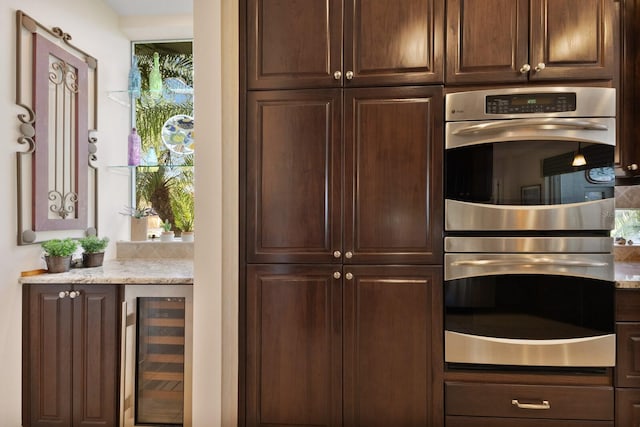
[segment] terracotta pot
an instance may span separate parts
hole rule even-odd
[[[130,241],[146,241],[148,234],[148,219],[145,217],[139,218],[131,217],[130,228],[131,226],[131,232]]]
[[[98,267],[103,265],[104,256],[104,252],[97,253],[82,253],[83,263],[83,267]]]
[[[69,271],[71,266],[71,256],[64,257],[62,256],[45,256],[45,259],[47,267],[48,273],[60,273]]]

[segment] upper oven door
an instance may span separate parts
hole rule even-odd
[[[609,230],[613,228],[614,194],[615,177],[614,170],[615,118],[592,117],[588,118],[540,118],[446,123],[445,158],[445,229],[449,231],[488,230],[520,231],[535,230]],[[577,154],[583,154],[586,163],[578,166],[574,161]]]

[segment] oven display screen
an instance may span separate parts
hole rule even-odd
[[[576,93],[537,93],[533,94],[495,95],[486,97],[486,114],[510,114],[533,113],[543,113],[572,111],[576,110]]]

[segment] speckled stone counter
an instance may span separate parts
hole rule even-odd
[[[630,262],[615,262],[615,277],[616,287],[619,288],[640,289],[640,261],[632,261]]]
[[[193,261],[189,259],[133,259],[129,260],[118,259],[110,261],[106,261],[103,266],[92,268],[73,268],[69,272],[52,274],[46,273],[38,275],[22,277],[18,280],[23,284],[44,284],[48,283],[57,284],[63,283],[76,284],[151,284],[155,285],[170,284],[188,285],[193,284]]]

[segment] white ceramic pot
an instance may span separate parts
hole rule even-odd
[[[183,231],[181,235],[181,238],[183,242],[193,242],[194,240],[194,233],[193,231],[185,232]]]
[[[160,241],[163,242],[170,242],[174,240],[174,231],[162,231],[161,235],[160,236]]]

